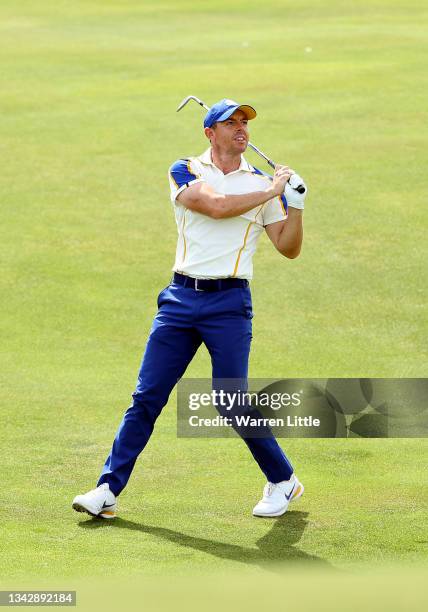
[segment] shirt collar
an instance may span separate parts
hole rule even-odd
[[[211,151],[211,146],[202,154],[198,158],[202,163],[216,167],[212,160]],[[254,169],[246,160],[242,154],[241,157],[241,162],[239,167],[237,171],[245,171],[253,173]]]

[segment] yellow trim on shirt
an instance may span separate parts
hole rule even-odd
[[[195,176],[196,180],[197,179],[201,178],[201,176],[192,170],[191,165],[190,159],[188,159],[187,162],[187,168],[189,173]]]
[[[188,209],[186,208],[183,215],[182,232],[183,241],[184,247],[182,260],[182,264],[184,261],[186,256],[187,248],[186,240],[185,238],[184,231],[186,216]]]
[[[240,259],[242,253],[245,248],[247,240],[251,226],[255,224],[258,215],[261,211],[263,208],[264,204],[262,204],[257,212],[253,221],[249,222],[244,236],[244,240],[242,245],[238,253],[232,277],[235,277],[237,273],[238,268]]]
[[[188,159],[187,162],[187,166],[188,172],[191,174],[195,174],[192,171],[190,164],[190,159]]]
[[[288,215],[282,200],[281,197],[282,196],[277,196],[280,202],[282,210],[283,210],[284,215],[287,220],[288,216]]]

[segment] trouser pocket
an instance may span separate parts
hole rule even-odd
[[[252,298],[250,289],[248,288],[240,288],[239,290],[240,292],[243,311],[247,319],[252,319],[253,317]]]
[[[157,306],[159,309],[162,303],[162,299],[165,293],[168,289],[170,285],[168,285],[163,289],[162,289],[157,298]]]

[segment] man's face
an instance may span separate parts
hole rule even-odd
[[[248,119],[243,111],[237,110],[226,120],[222,122],[218,122],[211,128],[205,128],[205,134],[210,139],[212,146],[217,147],[222,150],[232,153],[241,154],[246,150],[249,138],[248,123]]]

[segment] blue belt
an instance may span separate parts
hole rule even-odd
[[[245,279],[233,278],[211,279],[199,279],[180,274],[175,271],[173,278],[173,282],[187,288],[192,288],[198,291],[212,292],[236,288],[245,288],[249,286],[249,281]]]

